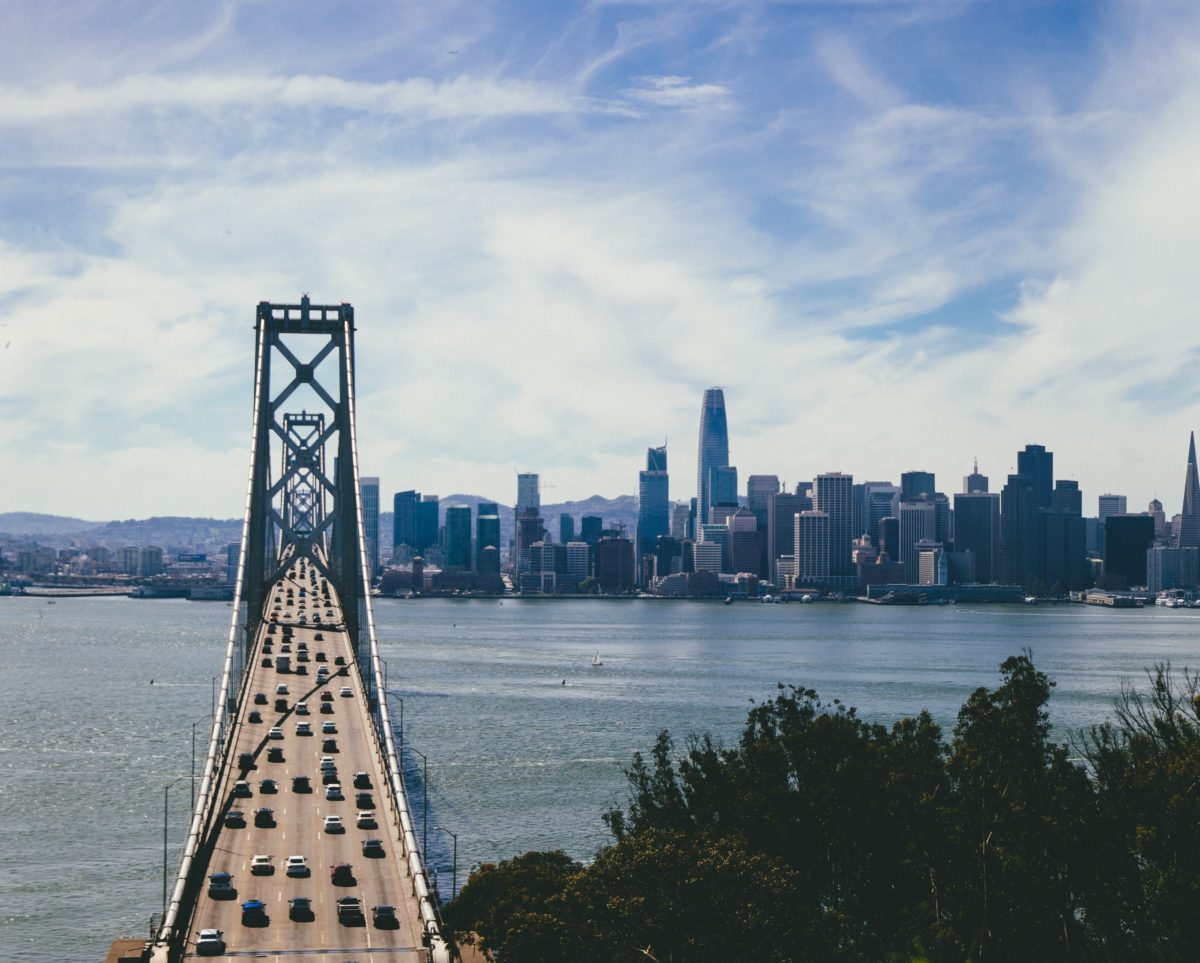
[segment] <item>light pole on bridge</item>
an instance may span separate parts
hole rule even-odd
[[[457,886],[457,833],[456,833],[444,827],[439,826],[434,829],[450,835],[453,841],[452,872],[452,892],[451,899],[455,899]]]
[[[188,776],[180,775],[164,786],[163,809],[163,866],[162,889],[162,913],[165,920],[167,905],[167,880],[168,858],[168,795],[170,788]]]
[[[194,812],[196,788],[195,783],[196,779],[195,764],[196,728],[198,724],[208,717],[202,717],[191,723],[191,805]]]
[[[423,796],[422,817],[423,826],[422,849],[422,860],[427,863],[427,808],[427,758],[424,753],[409,744],[407,748],[421,757],[423,761],[422,796]]]

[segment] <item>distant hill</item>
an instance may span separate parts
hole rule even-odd
[[[88,521],[76,518],[46,514],[23,512],[0,513],[0,533],[16,536],[47,535],[59,535],[85,532],[99,527],[104,523]]]

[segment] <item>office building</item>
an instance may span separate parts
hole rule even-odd
[[[989,493],[989,477],[979,473],[977,457],[974,462],[972,473],[964,477],[963,482],[963,494]]]
[[[1106,587],[1115,589],[1140,587],[1147,585],[1147,554],[1154,541],[1153,520],[1149,515],[1110,515],[1105,522],[1104,578]]]
[[[445,515],[445,563],[447,568],[470,569],[472,557],[472,513],[469,505],[460,504],[448,506]]]
[[[369,572],[368,578],[373,579],[378,575],[380,568],[379,561],[380,555],[379,546],[380,482],[378,477],[366,476],[361,478],[359,484],[363,531]]]
[[[851,475],[837,472],[819,474],[814,481],[813,498],[814,510],[828,515],[830,560],[829,565],[830,584],[840,588],[852,588],[850,581],[856,583],[857,579],[851,556],[851,544],[854,538],[853,527],[853,479]]]
[[[889,482],[869,481],[855,487],[855,510],[853,530],[856,538],[867,534],[877,546],[880,519],[887,517],[894,517],[901,489]]]
[[[670,533],[669,475],[667,469],[667,449],[663,447],[647,449],[646,470],[639,472],[639,503],[636,539],[637,551],[637,563],[640,571],[644,557],[654,555],[659,537]]]
[[[730,571],[735,574],[757,574],[760,559],[759,536],[756,515],[747,508],[739,508],[727,521],[730,557]]]
[[[138,560],[137,575],[144,577],[150,577],[161,574],[164,570],[164,554],[161,547],[153,546],[141,548],[138,554]]]
[[[736,466],[716,466],[710,469],[709,484],[709,493],[710,501],[708,514],[705,521],[713,521],[713,508],[722,507],[736,509],[738,505],[738,483]]]
[[[580,533],[580,539],[590,545],[594,545],[600,539],[603,528],[603,522],[601,516],[584,516],[581,518]]]
[[[1037,494],[1030,479],[1018,473],[1010,476],[1001,493],[1001,579],[1004,584],[1020,585],[1026,590],[1032,588],[1040,575],[1040,538]]]
[[[418,553],[425,553],[433,546],[437,545],[439,538],[440,519],[439,512],[439,497],[435,495],[423,495],[421,501],[417,507],[417,514],[416,549]]]
[[[602,592],[625,592],[634,588],[634,545],[629,539],[618,536],[604,536],[595,545],[595,578]]]
[[[417,515],[421,495],[413,489],[394,493],[393,500],[392,558],[397,558],[407,555],[407,561],[417,550]]]
[[[720,572],[729,572],[731,563],[730,556],[729,527],[722,523],[710,523],[699,526],[699,539],[697,543],[697,548],[703,544],[718,544],[721,548],[721,558],[719,567],[712,570]]]
[[[781,556],[794,554],[795,516],[801,511],[812,506],[803,504],[806,500],[794,494],[782,491],[769,497],[767,508],[767,520],[765,528],[768,555],[771,567],[770,580],[777,585],[781,585],[777,562]]]
[[[520,515],[532,508],[535,512],[540,513],[540,482],[538,473],[517,473],[517,500],[515,508],[515,514]]]
[[[832,557],[831,544],[831,520],[827,511],[809,510],[798,513],[795,517],[794,538],[796,549],[794,559],[795,580],[797,584],[820,585],[828,584],[831,576],[830,563]]]
[[[1190,434],[1189,447],[1182,506],[1175,544],[1177,548],[1200,548],[1200,476],[1198,476],[1194,432]]]
[[[1000,570],[1001,498],[999,494],[976,491],[954,495],[955,528],[954,547],[956,552],[970,552],[974,557],[975,578],[979,583],[988,584],[998,579]]]
[[[723,556],[724,548],[720,543],[713,541],[708,542],[695,542],[692,547],[693,571],[704,571],[719,574],[723,569]]]
[[[560,513],[559,522],[559,542],[565,545],[575,540],[575,524],[574,517],[567,513]]]
[[[671,536],[681,541],[692,537],[693,533],[691,529],[691,512],[688,503],[677,503],[672,507],[671,516]]]
[[[481,503],[477,506],[479,513],[476,518],[476,571],[488,574],[498,574],[500,570],[500,549],[501,531],[498,507],[493,503]]]
[[[757,537],[759,552],[759,559],[757,572],[761,580],[771,580],[772,576],[768,545],[769,505],[770,499],[781,492],[779,478],[774,475],[751,475],[747,480],[747,507],[755,516],[757,524]]]
[[[1180,548],[1157,544],[1147,550],[1147,587],[1149,591],[1158,593],[1175,589],[1193,590],[1200,584],[1200,548],[1191,547]]]
[[[729,466],[729,451],[727,417],[723,390],[717,386],[705,390],[703,397],[699,432],[697,490],[698,499],[697,516],[701,524],[708,521],[710,507],[715,501],[710,490],[710,475],[713,468]],[[736,503],[736,483],[735,479],[735,498]]]
[[[886,517],[880,520],[877,543],[880,555],[886,555],[891,562],[903,564],[904,555],[900,540],[900,523],[898,515],[893,517]]]
[[[925,498],[931,498],[936,490],[934,473],[923,471],[916,470],[901,473],[900,500],[904,502],[915,502]]]
[[[1018,474],[1024,476],[1029,482],[1035,493],[1036,507],[1042,509],[1051,507],[1053,486],[1053,453],[1046,450],[1045,446],[1029,444],[1017,454],[1017,462]]]
[[[891,555],[892,560],[904,565],[904,579],[906,584],[918,584],[919,574],[919,558],[918,543],[936,541],[936,513],[934,504],[929,500],[900,501],[897,538],[897,555]]]

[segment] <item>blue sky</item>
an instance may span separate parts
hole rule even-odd
[[[0,26],[9,43],[0,73],[0,508],[108,518],[161,514],[239,515],[247,466],[254,305],[260,300],[352,301],[357,313],[360,459],[386,488],[515,497],[514,469],[541,471],[552,500],[633,492],[644,447],[669,439],[674,498],[694,495],[696,430],[703,387],[726,387],[733,459],[741,474],[776,473],[791,483],[831,469],[880,480],[922,467],[953,492],[973,459],[998,483],[1029,441],[1055,450],[1058,475],[1080,479],[1088,512],[1101,491],[1125,492],[1136,508],[1156,494],[1176,512],[1200,388],[1200,189],[1200,10],[1194,3],[922,2],[615,2],[569,3],[245,2],[191,3],[6,0]]]

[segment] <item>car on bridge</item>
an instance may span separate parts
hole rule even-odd
[[[273,726],[268,733],[268,738],[275,740],[282,740],[284,736],[282,728],[278,726]]]
[[[353,885],[355,881],[352,865],[347,863],[340,863],[331,867],[331,880],[334,885]]]
[[[371,811],[361,811],[356,813],[356,827],[360,829],[377,829],[378,825],[375,812]]]
[[[288,711],[289,707],[288,701],[285,697],[275,698],[274,708],[276,712],[283,713]]]
[[[252,710],[248,715],[247,719],[249,723],[258,724],[262,722],[261,712],[257,710]]]
[[[323,826],[324,832],[328,834],[339,834],[345,832],[345,828],[341,817],[337,815],[327,815],[324,819]]]
[[[223,938],[223,931],[213,928],[204,928],[197,931],[196,950],[198,955],[219,955],[225,953],[225,944]]]
[[[309,715],[309,708],[306,701],[298,701],[295,706],[294,710],[296,715]]]
[[[337,901],[337,912],[339,922],[343,925],[363,925],[365,921],[361,899],[352,896],[340,897]]]
[[[254,697],[254,703],[257,704],[263,705],[267,704],[268,700],[266,694],[262,692],[257,692]]]
[[[334,697],[330,690],[326,689],[321,692],[320,697],[321,702],[332,702]]]
[[[255,757],[252,752],[241,752],[238,758],[238,766],[239,770],[251,770],[256,768]]]
[[[249,797],[253,794],[249,783],[245,780],[237,780],[233,788],[233,796],[241,798]]]
[[[396,916],[396,911],[394,906],[389,904],[379,904],[372,907],[372,912],[374,925],[380,929],[395,929],[399,927],[399,922]]]
[[[252,856],[250,866],[252,875],[274,875],[273,857],[265,854],[257,854]]]
[[[344,796],[341,787],[339,783],[336,782],[325,785],[325,796],[327,800],[336,801],[344,800]]]
[[[242,925],[258,926],[267,924],[266,906],[263,901],[256,899],[251,899],[243,902],[242,907]]]
[[[310,921],[315,918],[312,909],[312,900],[307,897],[294,897],[289,900],[289,918],[295,921]]]
[[[320,663],[324,663],[327,662],[326,653],[322,650],[317,650],[315,654],[315,660]]]
[[[273,814],[273,810],[268,807],[259,807],[255,813],[255,826],[265,828],[273,828],[276,824]]]
[[[375,808],[375,804],[371,793],[367,792],[358,792],[355,796],[355,804],[358,809],[366,810]]]
[[[369,773],[365,771],[359,771],[354,774],[353,781],[353,786],[357,789],[371,789],[372,785]]]
[[[218,899],[231,898],[236,894],[232,884],[232,877],[230,873],[223,871],[210,873],[208,885],[208,894],[211,898]]]
[[[288,685],[284,683],[281,683],[276,685],[276,695],[285,695],[289,694],[289,690]]]
[[[287,858],[285,872],[288,877],[309,877],[310,871],[306,857],[302,855],[292,855]]]
[[[337,731],[337,727],[335,722],[331,720],[328,720],[322,723],[322,734],[335,734]]]
[[[323,770],[332,769],[336,769],[336,761],[330,756],[326,755],[321,758],[319,762],[319,767]]]
[[[260,794],[274,794],[278,792],[278,787],[275,779],[270,778],[266,778],[260,781]]]
[[[362,852],[365,857],[372,858],[382,858],[385,854],[383,843],[382,839],[374,838],[369,838],[362,841]]]
[[[226,828],[245,828],[246,824],[245,816],[243,811],[239,809],[230,809],[225,815],[223,822]]]
[[[311,792],[310,778],[306,775],[296,775],[292,777],[292,784],[293,792],[300,793],[306,793]]]
[[[339,696],[345,698],[349,698],[353,697],[353,692],[350,686],[342,686],[339,692]]]
[[[336,739],[332,738],[324,738],[322,745],[322,751],[327,752],[335,752],[339,751]]]
[[[340,783],[340,778],[336,769],[327,769],[322,771],[322,784],[326,786],[336,783]]]
[[[295,732],[297,736],[312,736],[313,734],[311,726],[308,722],[296,722]]]

